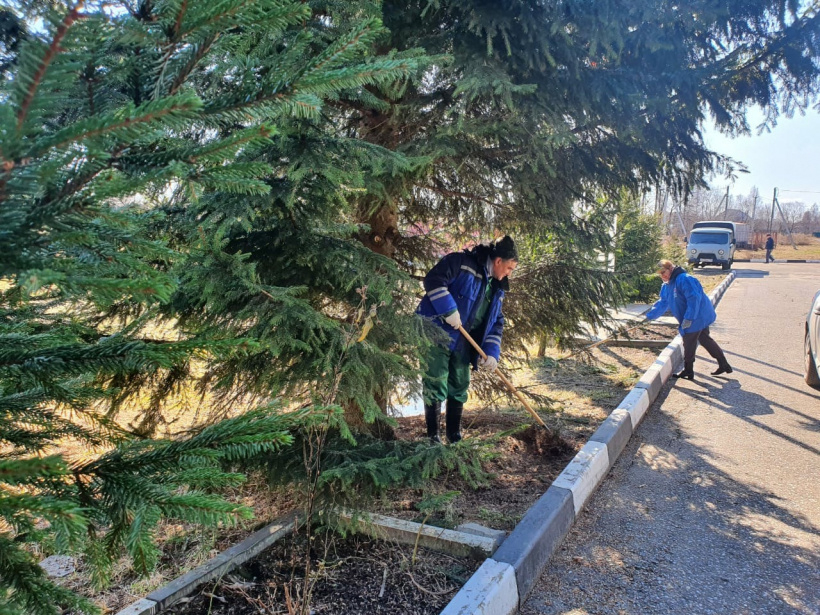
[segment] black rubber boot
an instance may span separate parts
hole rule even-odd
[[[673,378],[679,378],[691,380],[694,380],[694,375],[693,371],[684,370],[680,372],[675,374],[674,372],[672,375]]]
[[[710,374],[712,375],[731,374],[733,371],[732,367],[726,362],[719,365],[718,369]]]
[[[463,409],[463,403],[450,398],[447,398],[445,417],[447,439],[449,443],[454,443],[460,441],[462,437],[460,430],[461,421]]]
[[[441,440],[439,436],[439,429],[441,410],[441,401],[436,401],[424,405],[426,426],[427,430],[427,435],[431,443],[436,443],[440,444]]]

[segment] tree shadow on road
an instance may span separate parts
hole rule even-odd
[[[737,380],[705,377],[678,387],[667,384],[599,490],[592,496],[564,547],[557,552],[520,614],[526,615],[580,612],[639,614],[697,613],[794,613],[815,615],[820,602],[820,544],[817,518],[800,512],[792,500],[795,491],[816,483],[816,477],[796,478],[795,485],[764,486],[742,466],[727,460],[727,451],[717,451],[683,423],[681,414],[663,408],[671,389],[730,413],[754,427],[766,430],[805,451],[820,454],[808,437],[804,441],[762,425],[759,419],[784,410],[797,414],[808,427],[806,433],[816,433],[818,419],[741,389]],[[684,413],[701,405],[683,403]],[[743,438],[755,437],[753,427]]]
[[[679,388],[679,391],[697,400],[706,402],[713,408],[724,411],[796,446],[820,456],[820,449],[761,422],[754,417],[771,415],[778,411],[786,412],[796,417],[801,427],[810,433],[820,431],[820,418],[809,415],[779,403],[762,395],[742,389],[740,383],[733,379],[726,380],[710,377],[700,378],[698,384],[704,388],[703,392],[690,388]],[[720,395],[720,391],[728,392]]]
[[[781,380],[775,380],[765,377],[759,372],[746,371],[735,367],[734,371],[747,374],[757,379],[788,390],[810,398],[820,400],[820,392],[810,388],[806,384],[801,388],[792,387],[786,384]],[[746,361],[751,361],[766,366],[770,368],[777,369],[786,373],[800,377],[802,381],[803,374],[789,370],[758,360],[749,358],[749,357],[735,353],[724,351],[726,355],[731,355],[741,357]]]
[[[737,278],[761,278],[766,277],[770,274],[768,270],[750,269],[736,269],[735,272]]]

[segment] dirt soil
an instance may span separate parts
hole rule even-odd
[[[610,348],[603,344],[588,351],[576,351],[572,355],[552,349],[546,357],[531,362],[532,369],[516,373],[515,384],[520,390],[542,396],[550,404],[535,407],[551,431],[536,426],[523,407],[503,401],[492,407],[467,403],[462,421],[462,431],[465,438],[488,439],[501,432],[521,428],[510,435],[499,439],[493,450],[497,456],[484,464],[484,470],[494,476],[487,487],[473,490],[454,473],[435,480],[424,490],[404,490],[381,502],[376,512],[419,522],[424,519],[417,509],[418,502],[431,495],[455,490],[460,492],[447,509],[426,522],[451,528],[461,523],[473,522],[501,530],[511,530],[563,469],[656,358],[658,351],[641,348]],[[403,439],[423,439],[426,433],[423,416],[400,418],[396,436]],[[643,332],[635,330],[633,339],[672,339],[676,333],[675,327],[652,324]]]
[[[676,327],[662,324],[651,323],[638,328],[616,333],[612,337],[617,340],[638,340],[643,341],[647,340],[654,341],[670,341],[677,333]]]
[[[484,405],[472,399],[466,404],[461,428],[465,439],[490,439],[507,430],[518,430],[497,439],[492,446],[493,457],[484,462],[483,469],[493,476],[487,486],[473,490],[455,470],[430,482],[422,489],[398,489],[379,501],[371,511],[448,528],[469,521],[496,529],[511,530],[656,358],[657,349],[608,347],[604,344],[590,350],[569,352],[555,349],[510,374],[519,390],[539,396],[535,408],[550,428],[550,433],[532,424],[533,420],[515,400],[501,396]],[[323,571],[311,597],[312,613],[343,613],[347,615],[438,613],[477,566],[475,562],[420,550],[416,564],[412,565],[412,548],[357,538],[334,539],[329,547],[313,546],[313,555]],[[180,525],[162,527],[163,559],[157,572],[147,579],[136,579],[125,561],[111,588],[103,593],[91,593],[82,563],[63,583],[95,600],[107,612],[112,614],[241,540],[263,522],[288,512],[291,501],[287,494],[268,489],[260,482],[250,483],[230,497],[255,508],[256,522],[239,528],[219,530],[196,530]],[[187,615],[205,614],[288,613],[284,596],[285,583],[304,566],[293,566],[290,540],[259,555],[255,563],[196,594],[190,602],[171,612]],[[423,416],[398,418],[397,437],[418,441],[426,439]],[[453,491],[459,492],[444,508],[426,520],[419,510],[420,501]],[[650,339],[671,339],[675,328],[651,324],[645,331],[632,333]],[[288,586],[292,601],[298,599],[297,588],[298,583]],[[378,597],[386,569],[387,579],[383,596]]]
[[[481,563],[471,558],[458,558],[420,548],[414,554],[412,546],[393,544],[357,536],[343,539],[327,534],[318,536],[311,550],[314,569],[318,571],[318,577],[310,590],[310,613],[316,615],[332,615],[362,613],[384,615],[431,615],[439,613]],[[290,540],[281,541],[216,583],[211,583],[190,600],[167,611],[176,615],[232,615],[287,614],[298,605],[304,593],[303,577],[304,561],[292,555],[305,553],[305,538],[301,533]]]

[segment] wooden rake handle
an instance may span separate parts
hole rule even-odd
[[[503,373],[497,368],[493,371],[506,386],[510,392],[514,394],[536,421],[543,427],[548,429],[545,423],[530,405],[523,396]],[[487,355],[461,325],[458,330],[476,350],[483,359],[487,360]]]

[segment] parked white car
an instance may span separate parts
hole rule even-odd
[[[806,319],[805,332],[804,352],[805,356],[805,380],[807,384],[820,390],[820,292],[819,290],[814,297]]]

